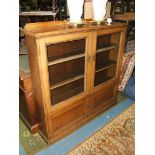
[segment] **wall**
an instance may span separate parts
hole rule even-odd
[[[84,9],[84,19],[92,19],[93,17],[93,11],[92,4],[92,0],[85,0]],[[107,10],[105,18],[111,17],[110,16],[110,12],[111,4],[109,1],[107,4],[107,8],[106,12]]]

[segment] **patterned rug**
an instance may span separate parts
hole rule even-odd
[[[23,120],[19,119],[19,128],[20,126],[19,139],[21,145],[22,143],[22,146],[26,154],[27,155],[34,155],[38,152],[42,150],[48,146],[47,144],[40,135],[39,133],[33,134],[31,134],[27,127],[25,125],[22,121]]]
[[[120,77],[119,82],[118,90],[121,92],[123,92],[130,78],[133,73],[133,72],[135,65],[135,41],[133,40],[129,41],[128,41],[125,54],[124,53],[122,64]]]
[[[98,131],[92,136],[76,147],[67,154],[68,155],[134,155],[135,149],[135,135],[134,137],[135,129],[135,105],[132,105],[126,110],[109,123],[101,129]]]

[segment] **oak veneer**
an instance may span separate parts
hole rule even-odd
[[[39,108],[40,126],[40,132],[48,143],[52,143],[62,138],[102,112],[109,108],[117,102],[117,90],[118,84],[123,53],[125,48],[125,39],[127,28],[127,24],[119,23],[114,23],[111,25],[105,25],[91,26],[88,24],[79,28],[74,28],[67,23],[62,21],[58,22],[49,22],[30,24],[26,24],[24,30],[27,46],[29,50],[30,66],[34,95],[35,100]]]

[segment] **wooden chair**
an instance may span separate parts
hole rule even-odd
[[[128,25],[127,40],[131,40],[134,39],[135,35],[135,11],[134,13],[135,9],[135,1],[133,0],[110,0],[111,2],[111,16],[114,21],[123,22],[127,23]]]

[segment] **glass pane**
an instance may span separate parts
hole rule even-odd
[[[115,33],[113,34],[101,35],[97,37],[97,50],[101,48],[107,48],[105,47],[115,46],[113,45],[117,46],[119,44],[120,38],[120,33]]]
[[[49,66],[49,75],[50,85],[51,87],[59,83],[64,81],[71,80],[76,77],[83,76],[84,76],[85,59],[85,57],[84,57],[64,62]]]
[[[85,39],[80,39],[82,40],[76,40],[53,44],[47,46],[47,53],[49,77],[49,81],[51,93],[51,102],[53,105],[63,101],[81,93],[84,92],[85,84],[84,78],[85,74]]]
[[[81,93],[84,92],[84,78],[77,80],[67,84],[60,87],[54,88],[56,89],[51,90],[51,95],[52,103],[55,104],[56,104],[67,99],[69,99],[69,98]]]
[[[63,58],[69,57],[75,55],[81,54],[85,52],[85,39],[80,39],[82,40],[76,40],[72,41],[64,42],[53,44],[48,45],[47,47],[47,51],[48,61],[52,61]]]
[[[118,55],[119,45],[120,37],[120,33],[113,33],[115,34],[102,35],[97,37],[97,41],[96,56],[95,72],[95,76],[94,85],[95,86],[99,85],[115,77],[116,72],[116,68]]]
[[[95,77],[94,86],[100,85],[101,84],[109,80],[114,78],[115,76],[116,69],[116,65],[113,66],[103,70],[101,70],[95,73]]]

